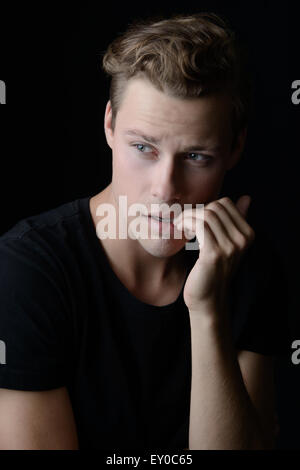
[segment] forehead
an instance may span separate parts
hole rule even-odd
[[[182,99],[171,96],[156,89],[151,83],[144,79],[131,79],[126,86],[118,112],[116,121],[121,128],[130,126],[140,128],[142,124],[144,130],[152,131],[165,135],[191,135],[200,136],[204,138],[226,138],[230,132],[230,118],[231,104],[230,97],[225,95],[214,95],[197,98]]]

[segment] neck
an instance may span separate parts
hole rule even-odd
[[[115,209],[117,218],[116,229],[117,238],[113,239],[108,238],[99,240],[114,271],[122,277],[126,276],[128,283],[135,286],[142,285],[146,282],[151,282],[157,285],[171,281],[169,280],[181,279],[186,270],[186,254],[184,247],[174,254],[170,256],[155,256],[147,251],[139,242],[128,237],[122,240],[118,236],[119,232],[118,221],[118,207],[112,189],[112,183],[102,191],[90,199],[90,209],[95,227],[102,218],[96,215],[96,211],[99,204],[108,203],[113,205]]]

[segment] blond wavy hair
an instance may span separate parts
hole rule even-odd
[[[191,15],[176,15],[167,19],[159,19],[135,20],[124,33],[119,35],[108,47],[103,56],[102,66],[105,72],[111,77],[110,90],[109,94],[112,108],[112,126],[114,130],[116,115],[121,103],[123,92],[130,78],[139,76],[146,78],[159,90],[177,98],[194,98],[213,93],[223,92],[230,94],[232,101],[232,125],[234,137],[247,126],[251,105],[251,99],[252,83],[247,66],[245,51],[237,42],[235,33],[231,30],[225,20],[213,13],[198,13]]]

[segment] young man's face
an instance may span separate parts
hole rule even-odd
[[[194,209],[197,204],[204,204],[218,198],[226,171],[236,163],[243,145],[239,143],[235,152],[231,153],[232,134],[230,121],[231,104],[228,96],[212,96],[193,99],[180,99],[169,96],[159,91],[149,82],[138,77],[130,80],[124,93],[120,107],[117,112],[114,132],[111,127],[111,109],[109,101],[105,115],[105,128],[107,141],[113,152],[113,174],[111,186],[115,202],[118,206],[119,196],[126,195],[128,208],[133,203],[143,203],[150,215],[151,211],[151,204],[164,204],[170,207],[174,203],[178,203],[183,211],[185,204],[191,204]],[[186,242],[186,238],[176,239],[172,236],[163,239],[162,233],[171,230],[167,223],[162,224],[159,230],[159,223],[152,219],[142,218],[144,223],[149,222],[149,238],[137,240],[148,252],[155,256],[163,257],[172,256],[180,250]],[[151,240],[150,226],[157,237]],[[128,222],[137,217],[128,217]]]

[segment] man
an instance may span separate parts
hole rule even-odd
[[[285,346],[278,342],[278,331],[283,320],[280,299],[271,271],[276,265],[271,251],[262,246],[258,235],[246,220],[250,199],[246,194],[235,203],[228,197],[219,198],[224,176],[239,161],[246,139],[249,97],[236,43],[232,34],[221,19],[209,13],[133,25],[110,45],[104,57],[104,68],[112,77],[110,96],[105,112],[105,134],[113,156],[113,181],[100,193],[23,220],[1,237],[1,312],[0,335],[6,346],[6,361],[0,369],[0,449],[124,449],[128,448],[209,449],[273,449],[277,430],[274,400],[273,356]],[[139,216],[121,211],[121,199],[125,195],[128,209],[137,203],[143,208]],[[200,250],[186,250],[186,243],[196,236]],[[116,236],[107,236],[104,222],[116,228]],[[133,221],[138,222],[142,232],[134,231]],[[113,211],[105,220],[104,211],[111,207]],[[174,204],[183,211],[167,211]]]

